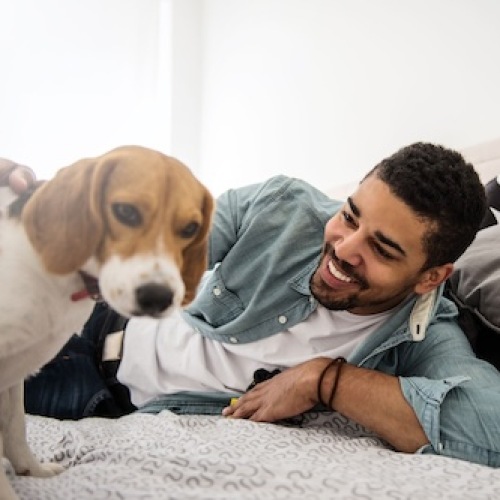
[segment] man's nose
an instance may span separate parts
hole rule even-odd
[[[359,266],[362,261],[361,253],[362,243],[362,239],[358,233],[359,232],[351,232],[351,233],[344,235],[337,240],[334,244],[335,253],[338,259],[346,262],[352,266]]]

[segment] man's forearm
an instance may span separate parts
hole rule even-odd
[[[332,403],[332,408],[356,422],[373,431],[400,451],[414,452],[427,443],[428,439],[411,406],[404,397],[397,377],[371,370],[345,364],[341,369],[338,385]],[[328,402],[331,390],[340,365],[336,364],[327,371],[321,385],[321,391],[322,401]]]

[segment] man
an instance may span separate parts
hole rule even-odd
[[[441,454],[500,467],[500,374],[490,365],[476,358],[456,322],[457,308],[442,296],[442,285],[452,272],[454,262],[473,240],[485,211],[485,192],[473,168],[456,152],[430,144],[417,143],[404,148],[377,165],[361,182],[356,192],[344,203],[334,202],[304,182],[280,176],[262,184],[229,191],[219,198],[211,236],[209,270],[193,303],[184,311],[163,320],[131,319],[126,327],[118,379],[130,391],[133,403],[140,408],[160,398],[162,407],[173,409],[208,394],[241,395],[237,401],[223,408],[224,416],[270,422],[296,416],[322,403],[376,432],[399,451]],[[279,374],[244,391],[259,368]],[[96,313],[85,330],[94,333],[103,326]],[[42,385],[50,395],[50,385],[42,379]],[[99,342],[93,342],[100,356]]]

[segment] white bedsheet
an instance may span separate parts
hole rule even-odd
[[[35,454],[44,460],[53,460],[65,465],[67,470],[59,476],[47,479],[13,476],[9,464],[5,464],[10,479],[21,498],[29,500],[112,499],[287,499],[415,499],[500,499],[500,470],[443,457],[396,453],[367,431],[338,414],[309,414],[301,427],[253,423],[249,421],[228,419],[216,416],[178,416],[166,411],[157,415],[134,414],[115,420],[92,418],[75,422],[28,416],[28,437]]]

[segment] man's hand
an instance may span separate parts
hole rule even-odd
[[[33,171],[29,167],[18,164],[8,159],[0,158],[0,186],[10,186],[15,193],[20,194],[34,184],[36,177]]]
[[[223,416],[238,418],[247,418],[253,421],[264,422],[272,422],[295,416],[309,410],[318,403],[317,392],[317,382],[322,371],[329,362],[328,358],[318,358],[301,364],[285,371],[264,382],[259,383],[250,391],[241,397],[235,402],[223,410]]]
[[[413,453],[427,443],[428,439],[413,409],[403,395],[398,377],[348,364],[344,364],[342,370],[333,402],[333,408],[347,417],[378,434],[398,450]],[[257,385],[231,405],[223,410],[224,417],[245,418],[258,422],[271,422],[296,416],[312,408],[318,401],[318,384],[322,371],[332,361],[327,358],[316,358],[289,369],[270,379]],[[328,401],[340,364],[328,370],[323,378],[320,390],[322,401]]]

